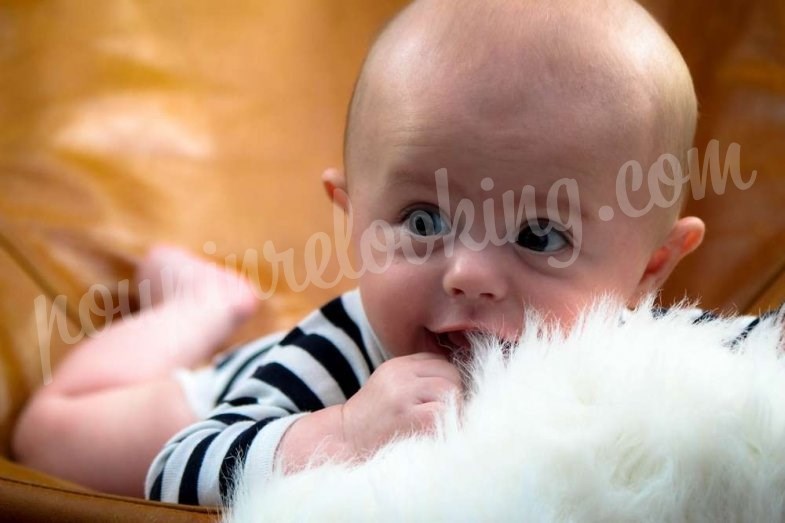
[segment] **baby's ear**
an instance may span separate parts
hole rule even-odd
[[[697,217],[684,217],[676,221],[665,240],[651,255],[633,298],[637,299],[651,292],[658,290],[665,282],[679,262],[687,255],[696,249],[702,242],[705,231],[705,224]]]
[[[328,196],[332,202],[338,205],[343,209],[346,210],[348,205],[348,195],[346,191],[346,180],[343,170],[335,168],[327,168],[322,174],[321,179]]]

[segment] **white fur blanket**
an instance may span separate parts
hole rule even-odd
[[[393,442],[364,464],[325,464],[288,477],[275,477],[264,486],[239,482],[233,507],[226,517],[233,522],[270,521],[563,521],[586,522],[631,521],[785,521],[785,368],[782,320],[768,319],[731,350],[727,343],[739,334],[739,321],[730,319],[694,324],[695,311],[674,309],[662,318],[654,318],[646,305],[619,320],[621,310],[602,303],[589,312],[570,335],[544,331],[537,319],[529,319],[518,349],[506,360],[497,346],[480,346],[470,396],[460,418],[455,411],[448,412],[436,435],[411,437]]]

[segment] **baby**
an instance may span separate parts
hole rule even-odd
[[[355,253],[385,270],[364,272],[357,288],[315,311],[289,333],[265,338],[232,352],[212,368],[172,372],[200,361],[254,305],[252,291],[236,278],[172,250],[158,249],[144,263],[142,279],[156,280],[161,269],[191,267],[186,283],[204,294],[200,299],[160,300],[141,315],[80,346],[58,369],[53,382],[34,397],[19,423],[14,450],[21,461],[104,490],[138,495],[147,466],[146,495],[152,499],[193,504],[219,504],[229,491],[234,469],[265,477],[276,467],[296,471],[315,454],[336,459],[362,459],[399,433],[430,430],[439,411],[462,392],[460,367],[472,333],[483,332],[513,342],[527,312],[538,311],[567,328],[582,308],[603,294],[632,305],[661,286],[681,258],[700,245],[705,227],[697,217],[681,217],[679,187],[650,172],[646,180],[616,176],[627,162],[639,162],[645,173],[665,152],[682,161],[691,145],[696,123],[696,101],[689,72],[674,44],[652,18],[633,1],[420,0],[407,7],[384,28],[367,57],[353,94],[345,137],[345,171],[327,170],[322,179],[334,202],[350,214]],[[178,329],[177,351],[164,350],[172,329]],[[657,200],[649,213],[630,213]],[[206,305],[217,300],[226,306],[219,311]]]

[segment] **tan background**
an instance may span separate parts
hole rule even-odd
[[[175,242],[202,254],[205,242],[214,242],[214,260],[260,250],[271,239],[279,252],[291,247],[300,261],[305,240],[315,231],[332,231],[331,210],[317,177],[325,166],[339,166],[345,109],[362,56],[374,32],[403,2],[399,0],[235,0],[228,2],[201,0],[40,0],[35,2],[0,0],[0,452],[5,452],[12,422],[30,391],[43,383],[49,357],[54,366],[68,346],[55,339],[50,353],[40,350],[33,300],[65,295],[69,306],[64,312],[74,333],[88,326],[79,315],[78,302],[92,284],[101,283],[115,290],[114,302],[124,301],[117,284],[130,276],[132,266],[153,242]],[[709,139],[720,139],[722,152],[731,141],[741,144],[742,174],[758,171],[757,183],[748,191],[728,191],[691,204],[690,209],[708,221],[707,244],[684,264],[665,289],[665,302],[682,296],[703,297],[704,306],[754,311],[785,299],[785,12],[782,1],[648,0],[647,4],[672,34],[693,71],[701,105],[701,121],[697,143],[701,156]],[[113,511],[121,518],[176,518],[149,504],[78,494],[76,488],[0,460],[0,503],[8,513],[46,516],[61,507],[63,521]],[[336,291],[311,287],[300,294],[282,288],[236,338],[248,337],[290,324]],[[271,283],[271,267],[262,264],[258,278],[265,289]]]

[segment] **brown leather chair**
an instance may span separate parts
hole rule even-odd
[[[740,146],[740,171],[744,180],[757,170],[757,178],[750,188],[741,191],[730,181],[722,195],[708,189],[705,198],[690,203],[688,212],[701,217],[707,224],[707,236],[701,249],[686,259],[670,280],[664,291],[665,301],[687,296],[700,297],[703,307],[754,313],[777,306],[785,300],[785,9],[778,0],[671,1],[650,1],[644,2],[661,21],[682,51],[691,69],[698,93],[700,117],[696,146],[702,158],[710,141],[719,140],[722,160],[728,147],[735,142]]]
[[[105,317],[95,309],[133,310],[137,296],[125,286],[134,262],[155,242],[178,243],[222,262],[261,250],[270,239],[279,253],[291,247],[300,261],[306,239],[315,231],[332,232],[331,209],[317,178],[324,167],[340,165],[344,113],[356,72],[372,34],[404,0],[269,1],[211,2],[112,0],[93,2],[44,0],[0,6],[0,454],[0,519],[160,521],[213,519],[215,512],[101,494],[14,464],[9,457],[9,435],[18,412],[32,390],[42,385],[78,333],[101,328]],[[663,292],[666,303],[683,296],[701,297],[704,306],[753,312],[785,300],[785,73],[785,12],[776,0],[652,1],[646,3],[662,21],[683,51],[694,73],[702,113],[697,145],[702,157],[709,140],[719,139],[722,153],[732,141],[741,145],[741,172],[759,174],[752,188],[740,192],[729,183],[725,192],[690,203],[691,211],[705,218],[709,230],[705,245],[685,262]],[[304,313],[352,283],[326,290],[313,286],[299,292],[279,283],[277,291],[231,341],[238,341],[291,325]],[[111,304],[83,300],[96,282],[112,290]],[[262,289],[271,287],[276,268],[262,260],[257,276]],[[50,318],[55,322],[51,345],[46,344]],[[62,336],[59,320],[71,330]]]

